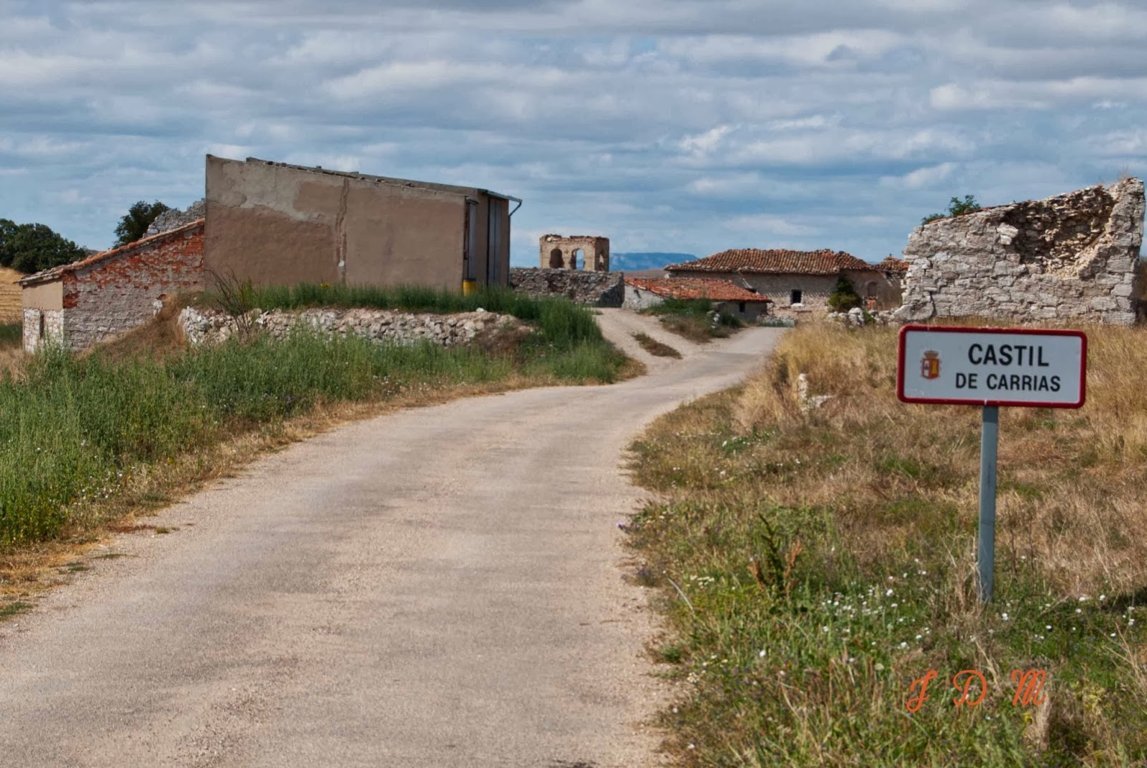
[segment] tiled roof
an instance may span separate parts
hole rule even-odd
[[[665,267],[667,271],[732,272],[780,274],[835,275],[844,270],[869,271],[875,269],[872,265],[846,252],[826,250],[809,251],[746,249],[731,249],[697,260]]]
[[[907,273],[908,267],[908,262],[903,259],[899,259],[889,255],[876,265],[876,269],[883,272],[891,272],[901,274]]]
[[[83,259],[47,269],[25,277],[18,282],[22,285],[32,285],[52,281],[61,277],[65,274],[83,269],[105,261],[153,242],[171,238],[177,234],[182,234],[204,226],[206,219],[199,219],[186,225],[135,241],[122,246],[94,254]]]
[[[686,277],[670,278],[635,278],[626,276],[625,283],[639,289],[648,291],[664,298],[687,299],[704,299],[712,301],[737,302],[769,302],[767,297],[724,280]]]

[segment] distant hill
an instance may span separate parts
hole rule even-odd
[[[628,271],[654,269],[660,269],[668,265],[690,261],[697,258],[694,254],[663,252],[643,252],[621,253],[615,252],[610,254],[610,271]]]

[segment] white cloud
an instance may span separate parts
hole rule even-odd
[[[533,260],[529,234],[563,226],[610,235],[617,250],[651,249],[708,253],[743,244],[840,247],[868,258],[898,251],[920,216],[942,208],[951,195],[975,194],[984,203],[1053,194],[1147,165],[1147,86],[1140,40],[1147,9],[1130,0],[769,0],[540,0],[236,1],[0,0],[0,174],[20,182],[0,185],[0,217],[44,221],[80,243],[103,246],[126,207],[139,198],[187,203],[202,196],[203,153],[273,159],[494,188],[527,199],[514,221],[515,258]]]

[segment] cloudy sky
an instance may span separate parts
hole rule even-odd
[[[675,251],[705,255],[728,247],[834,248],[874,261],[900,250],[922,215],[945,209],[951,196],[973,194],[982,205],[1042,197],[1147,171],[1147,4],[1136,0],[286,0],[104,1],[0,0],[0,217],[42,223],[90,248],[107,247],[118,219],[134,201],[158,199],[180,208],[203,196],[204,154],[264,159],[488,188],[526,200],[512,221],[514,263],[533,264],[539,234],[606,234],[614,251]]]

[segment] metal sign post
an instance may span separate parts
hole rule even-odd
[[[979,597],[981,602],[988,602],[992,599],[994,583],[995,530],[996,516],[997,460],[999,421],[999,407],[994,405],[983,406],[982,423],[980,476],[980,500],[977,555],[979,580]]]
[[[993,599],[994,573],[999,406],[1078,408],[1085,402],[1087,337],[1081,331],[944,327],[909,325],[902,327],[899,337],[897,395],[905,403],[981,405],[982,410],[979,518],[977,553],[980,602]]]

